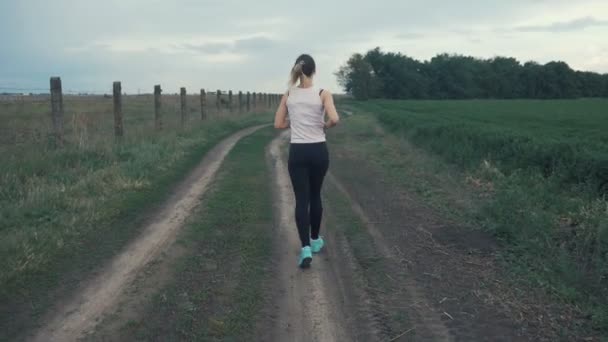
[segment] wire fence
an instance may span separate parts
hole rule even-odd
[[[24,144],[38,144],[42,143],[60,146],[67,144],[89,144],[97,140],[129,139],[162,132],[188,129],[196,125],[220,118],[234,118],[251,113],[265,112],[280,102],[280,95],[264,93],[199,89],[191,94],[183,87],[178,94],[164,94],[160,85],[155,86],[156,93],[128,95],[121,92],[121,82],[115,82],[112,92],[91,92],[63,90],[60,78],[52,78],[50,89],[7,87],[0,87],[0,147]]]

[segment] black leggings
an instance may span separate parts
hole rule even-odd
[[[290,144],[288,168],[296,200],[295,217],[300,239],[303,247],[310,245],[310,238],[318,239],[322,215],[321,190],[324,177],[328,169],[329,163],[328,151],[325,142],[319,143],[294,143]]]

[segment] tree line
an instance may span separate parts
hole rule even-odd
[[[349,59],[335,74],[344,90],[358,99],[388,98],[393,99],[455,99],[488,98],[507,99],[518,98],[549,99],[591,97],[608,97],[608,74],[572,70],[567,63],[560,61],[553,61],[543,65],[533,61],[521,64],[517,59],[509,57],[496,57],[487,59],[451,54],[440,54],[427,61],[420,61],[400,53],[383,52],[378,47],[363,54],[355,53]]]

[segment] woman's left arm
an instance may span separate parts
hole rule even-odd
[[[287,100],[287,93],[283,95],[283,96],[275,114],[274,127],[277,129],[284,129],[289,128],[289,122],[287,119],[287,113],[288,115],[286,102]]]
[[[328,121],[325,124],[325,128],[330,128],[336,126],[340,120],[339,116],[336,109],[331,92],[327,90],[323,90],[321,95],[324,108],[326,113],[328,117]]]

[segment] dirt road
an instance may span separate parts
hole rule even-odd
[[[294,220],[294,198],[288,174],[285,149],[289,132],[285,132],[270,142],[265,153],[273,181],[269,186],[273,188],[274,230],[273,261],[269,262],[265,293],[272,295],[272,302],[252,318],[263,333],[253,332],[254,340],[275,341],[518,341],[543,340],[531,325],[526,331],[501,298],[500,271],[494,264],[492,254],[473,245],[490,246],[491,241],[466,230],[451,226],[429,208],[422,205],[415,198],[382,182],[379,171],[365,166],[355,151],[336,149],[331,173],[327,177],[324,191],[325,211],[322,232],[328,242],[323,252],[314,256],[311,269],[302,270],[296,266],[300,245]],[[170,246],[180,228],[196,206],[228,153],[239,140],[262,127],[258,126],[238,132],[215,147],[168,199],[161,209],[150,217],[143,234],[118,255],[95,277],[87,281],[69,302],[57,304],[46,324],[31,340],[38,341],[72,341],[87,337],[104,316],[116,309],[125,291],[144,267],[159,257],[162,252],[171,253]],[[234,275],[225,274],[224,284],[235,283]],[[212,319],[201,313],[200,322]]]
[[[49,322],[41,328],[31,340],[35,341],[72,341],[76,340],[95,327],[102,315],[112,309],[120,299],[122,293],[127,286],[132,283],[139,271],[162,252],[164,248],[172,242],[177,232],[194,207],[198,204],[201,196],[206,190],[225,157],[239,140],[265,126],[257,126],[240,131],[226,139],[213,148],[185,180],[178,186],[176,191],[171,195],[156,214],[151,216],[141,236],[126,247],[124,251],[115,257],[94,279],[84,282],[80,289],[68,303],[59,303],[49,314]]]
[[[348,313],[344,312],[340,301],[338,280],[329,263],[323,256],[313,258],[313,269],[304,271],[295,266],[300,245],[294,220],[294,197],[287,171],[287,166],[282,154],[281,148],[289,131],[272,142],[269,148],[269,153],[272,160],[273,174],[276,181],[275,198],[275,215],[277,215],[279,268],[280,279],[279,283],[280,303],[278,328],[274,340],[279,341],[349,341],[354,339],[349,334],[344,318]],[[330,240],[327,249],[334,247]]]
[[[324,221],[321,234],[329,237],[325,254],[314,258],[311,269],[302,271],[295,266],[300,245],[295,227],[293,195],[286,167],[286,154],[281,148],[286,141],[286,134],[274,140],[269,149],[276,186],[275,209],[278,220],[277,246],[279,250],[278,317],[274,341],[524,341],[543,340],[543,332],[525,328],[503,301],[504,287],[493,285],[503,283],[492,253],[494,244],[490,236],[455,226],[405,192],[381,181],[381,174],[365,166],[365,161],[343,156],[348,147],[333,147],[332,170],[326,179],[324,208],[331,222]],[[350,224],[360,224],[361,230],[358,236],[351,236]],[[347,214],[340,216],[332,213],[340,209],[338,202],[344,202]]]
[[[324,253],[313,258],[312,269],[302,270],[295,266],[300,245],[294,220],[294,198],[287,170],[285,155],[280,148],[285,144],[288,132],[271,142],[269,150],[275,181],[275,212],[278,230],[277,243],[279,259],[279,319],[276,325],[275,341],[376,341],[384,339],[375,328],[373,320],[373,308],[361,308],[371,302],[352,280],[357,266],[347,242],[335,230],[326,230],[322,233],[327,237],[327,245]],[[410,311],[416,311],[416,322],[413,329],[417,330],[418,340],[437,341],[452,341],[453,339],[440,318],[440,313],[433,311],[423,295],[419,293],[415,285],[406,279],[401,285],[406,288],[407,300],[417,305],[412,305]],[[359,204],[355,202],[333,176],[329,176],[327,181],[333,183],[352,205],[352,210],[366,226],[382,257],[388,262],[397,263],[398,259],[382,235],[367,217]],[[357,312],[365,312],[369,314],[355,317]],[[331,207],[326,206],[326,211],[331,211]]]

